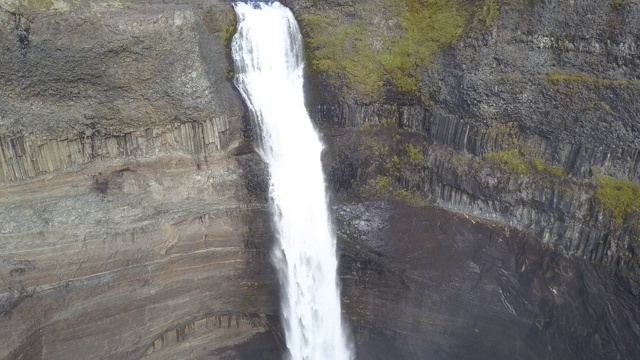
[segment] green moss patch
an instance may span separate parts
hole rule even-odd
[[[479,18],[484,21],[484,26],[489,27],[493,25],[499,14],[499,8],[496,0],[485,0],[483,4],[482,10],[480,13]]]
[[[627,180],[619,179],[608,176],[598,176],[597,181],[598,186],[594,197],[599,200],[604,209],[611,214],[614,225],[621,226],[626,219],[633,213],[640,211],[640,184]],[[640,230],[640,221],[636,220],[635,224],[636,228]]]
[[[427,67],[438,50],[459,40],[471,12],[464,2],[455,0],[380,0],[375,8],[365,5],[356,8],[340,7],[325,9],[320,13],[303,14],[300,19],[307,44],[307,57],[312,70],[324,74],[329,82],[340,89],[343,93],[354,93],[364,96],[378,96],[386,85],[392,86],[395,90],[419,96],[420,69]]]
[[[547,80],[552,83],[579,83],[600,86],[640,86],[640,81],[631,79],[616,79],[598,78],[585,73],[553,71],[547,74]]]
[[[484,158],[497,164],[504,170],[519,175],[527,175],[534,172],[540,175],[543,175],[555,178],[566,178],[569,174],[567,170],[560,166],[550,164],[540,157],[532,157],[530,151],[525,151],[524,148],[487,153]]]
[[[52,0],[22,0],[20,1],[19,1],[22,5],[29,9],[33,9],[37,10],[44,11],[48,10],[52,8],[54,4]]]
[[[626,0],[611,0],[611,5],[614,9],[618,9],[622,7],[624,5],[625,1]]]
[[[235,31],[237,21],[235,13],[230,5],[223,9],[217,8],[210,8],[204,11],[204,23],[207,30],[210,34],[217,36],[221,42],[228,46],[230,43]]]
[[[366,161],[369,165],[362,174],[360,181],[359,195],[368,199],[380,199],[404,202],[416,206],[422,206],[428,203],[422,189],[425,180],[427,147],[425,142],[420,138],[414,137],[396,130],[395,132],[384,129],[382,130],[365,130],[360,133],[363,145],[363,153],[366,157]]]
[[[510,151],[493,152],[486,154],[485,157],[486,159],[494,161],[498,163],[502,169],[514,173],[518,175],[525,175],[531,173],[531,168],[529,163],[525,159],[519,152],[518,150],[508,150]]]
[[[542,159],[537,157],[530,159],[530,164],[535,171],[540,174],[546,174],[555,177],[560,178],[567,177],[569,174],[567,170],[561,166],[549,164]]]

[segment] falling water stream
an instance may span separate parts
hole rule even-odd
[[[248,106],[259,129],[260,137],[259,153],[268,165],[270,174],[270,196],[278,242],[273,253],[273,261],[279,273],[282,289],[282,316],[289,356],[294,360],[348,360],[353,357],[342,322],[337,274],[336,241],[329,219],[321,161],[322,144],[314,129],[304,104],[302,40],[298,26],[290,10],[276,2],[236,2],[234,6],[238,20],[238,27],[232,43],[232,48],[235,65],[235,82]]]

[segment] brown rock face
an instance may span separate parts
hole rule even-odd
[[[0,167],[0,358],[94,359],[154,359],[250,356],[251,351],[235,349],[237,344],[272,338],[277,324],[277,289],[267,254],[270,244],[268,215],[261,201],[252,200],[259,182],[247,187],[246,174],[256,172],[254,153],[232,150],[240,142],[244,108],[227,75],[230,68],[225,44],[234,27],[232,8],[224,1],[190,2],[122,2],[92,1],[0,1]],[[254,351],[281,352],[277,341],[258,341],[274,347],[248,346]]]
[[[198,170],[192,157],[174,157],[126,166],[91,168],[72,174],[3,186],[0,219],[3,225],[0,240],[2,246],[1,279],[3,286],[2,305],[2,357],[14,358],[39,354],[49,359],[114,358],[140,358],[145,353],[151,358],[172,358],[169,348],[178,343],[184,346],[185,341],[205,342],[209,351],[243,342],[270,329],[266,315],[277,314],[277,297],[275,281],[262,248],[268,248],[265,238],[269,215],[263,209],[245,206],[241,179],[236,176],[240,171],[233,158],[221,156]],[[249,246],[248,239],[259,237]]]

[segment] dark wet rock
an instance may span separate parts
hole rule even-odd
[[[341,231],[356,234],[350,239],[361,247],[342,247],[343,287],[347,316],[351,321],[359,359],[559,359],[578,358],[601,359],[628,359],[638,352],[640,309],[632,289],[636,284],[607,267],[568,257],[540,244],[537,240],[498,224],[432,208],[411,208],[403,205],[385,206],[367,203],[339,206],[337,211]],[[375,218],[385,228],[377,233],[361,233],[351,211],[362,215],[362,220]],[[354,262],[367,269],[362,260],[375,258],[380,272],[351,271],[344,266]],[[372,235],[375,243],[384,240],[383,252],[367,248]]]

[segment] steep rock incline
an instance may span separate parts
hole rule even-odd
[[[176,156],[124,167],[91,167],[73,174],[5,186],[0,191],[0,320],[3,325],[1,331],[0,358],[39,358],[45,354],[47,359],[140,358],[146,353],[153,358],[170,358],[176,347],[204,345],[183,358],[197,358],[204,353],[245,342],[255,335],[271,338],[274,324],[266,318],[277,314],[277,289],[275,275],[265,255],[270,246],[269,214],[259,207],[248,207],[240,169],[233,158],[220,156],[198,169],[192,158]],[[234,326],[204,326],[208,319],[221,319],[233,319]],[[253,320],[245,326],[247,317]]]
[[[179,152],[207,157],[226,148],[240,137],[243,110],[241,101],[228,78],[230,67],[226,52],[226,42],[233,32],[235,21],[232,9],[224,1],[193,3],[186,5],[156,1],[138,3],[100,1],[46,2],[6,2],[0,3],[0,64],[0,89],[3,99],[0,109],[0,182],[29,178],[97,160],[127,159]]]
[[[381,202],[366,202],[354,204],[344,203],[336,207],[340,240],[343,252],[341,264],[345,305],[354,328],[358,359],[567,359],[578,358],[601,359],[633,359],[640,348],[640,313],[637,302],[639,287],[618,275],[609,267],[563,255],[514,230],[496,223],[431,207],[416,208],[397,203]]]
[[[321,123],[359,129],[390,126],[424,135],[425,163],[410,176],[423,180],[411,186],[421,188],[427,198],[446,208],[494,218],[535,234],[569,252],[601,262],[636,266],[640,224],[636,219],[640,204],[636,199],[640,172],[640,69],[638,58],[640,31],[640,4],[635,1],[590,0],[577,2],[557,1],[431,1],[339,0],[317,3],[303,0],[290,0],[307,36],[311,99],[314,115]],[[487,175],[473,166],[490,167],[501,170]],[[333,167],[340,170],[342,160],[352,163],[346,151]],[[362,180],[366,167],[346,175]],[[401,182],[403,175],[394,178]]]
[[[0,1],[0,8],[0,239],[0,358],[95,359],[184,358],[222,357],[264,351],[279,359],[282,350],[276,337],[278,308],[276,280],[267,257],[271,237],[268,212],[264,209],[263,184],[253,176],[264,172],[249,146],[241,146],[244,108],[229,79],[230,66],[225,45],[235,26],[233,11],[225,1]]]

